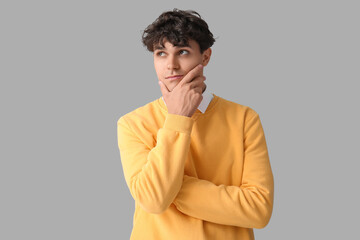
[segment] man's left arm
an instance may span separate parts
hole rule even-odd
[[[236,226],[247,228],[262,228],[266,226],[270,219],[273,207],[274,185],[273,175],[270,164],[266,142],[263,130],[258,113],[245,123],[244,136],[244,160],[242,184],[239,186],[216,185],[212,182],[185,175],[182,186],[177,196],[173,202],[179,211],[192,217],[219,224]]]

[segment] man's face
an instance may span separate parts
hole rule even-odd
[[[210,48],[206,50],[201,54],[199,44],[193,40],[188,41],[189,46],[174,46],[169,42],[165,40],[163,49],[160,45],[154,47],[154,64],[155,70],[157,74],[158,79],[163,82],[170,92],[172,91],[185,75],[191,70],[195,67],[200,64],[206,66],[209,61],[211,54],[211,50]]]

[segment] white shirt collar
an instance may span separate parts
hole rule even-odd
[[[213,96],[207,88],[203,94],[202,93],[203,97],[203,98],[199,106],[198,107],[199,110],[203,113],[205,112],[210,103],[213,98]],[[164,102],[166,106],[166,103],[163,98],[162,96],[162,99]]]

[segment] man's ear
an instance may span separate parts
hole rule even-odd
[[[203,52],[202,55],[202,59],[203,57],[202,61],[202,65],[205,66],[209,63],[211,56],[212,51],[211,48],[209,48]]]

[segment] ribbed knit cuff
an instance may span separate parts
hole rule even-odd
[[[165,120],[163,128],[164,128],[176,131],[183,132],[190,134],[194,123],[195,122],[192,118],[185,116],[173,114],[170,114],[168,113]]]

